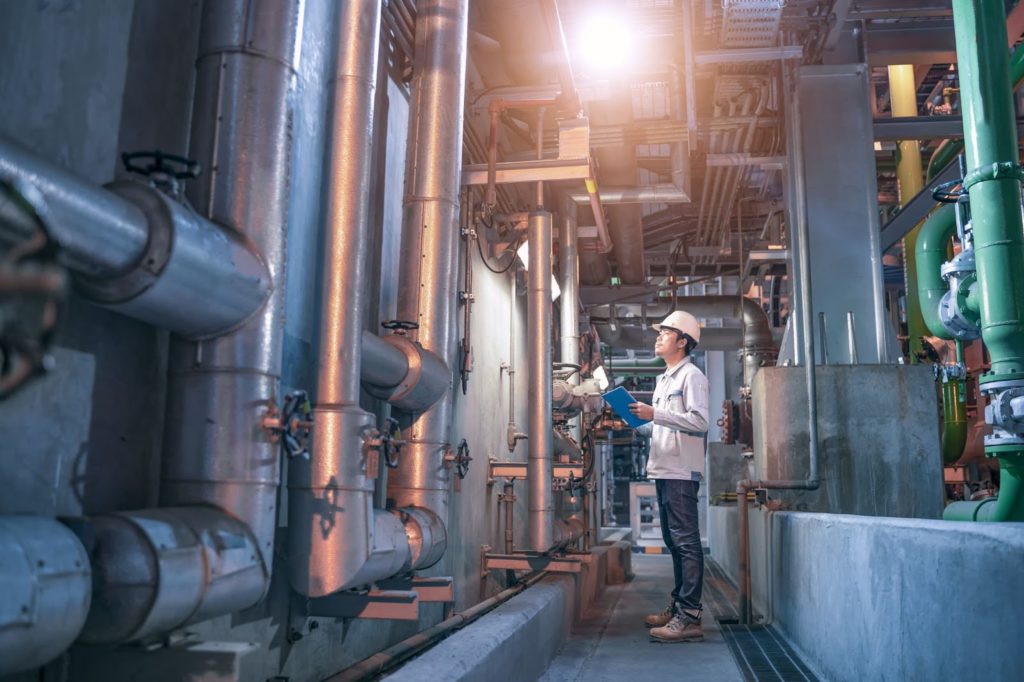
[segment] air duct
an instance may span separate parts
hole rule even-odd
[[[468,12],[468,0],[423,0],[417,4],[415,63],[410,115],[399,287],[398,319],[416,323],[419,327],[409,331],[408,337],[447,362],[455,356],[455,310],[458,286],[457,256],[459,233],[457,225],[463,126]],[[449,385],[446,395],[429,409],[412,415],[412,422],[405,430],[401,465],[389,475],[389,496],[398,508],[417,507],[430,510],[447,520],[449,479],[443,458],[449,444],[449,430],[452,416],[451,371],[449,364]],[[431,558],[437,562],[443,553],[443,544]]]

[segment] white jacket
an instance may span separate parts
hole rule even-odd
[[[654,417],[653,421],[638,428],[637,432],[651,438],[647,475],[651,479],[666,479],[701,480],[704,475],[705,451],[705,435],[708,429],[709,409],[709,387],[707,378],[687,357],[660,375],[653,395]]]

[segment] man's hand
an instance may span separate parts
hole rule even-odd
[[[629,411],[635,416],[646,421],[652,421],[654,418],[655,411],[652,406],[641,402],[637,402],[629,404]]]

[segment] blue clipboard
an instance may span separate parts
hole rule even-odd
[[[623,387],[621,386],[601,396],[619,416],[630,426],[636,428],[651,421],[641,419],[630,412],[628,406],[639,401]]]

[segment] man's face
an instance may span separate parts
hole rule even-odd
[[[680,338],[676,331],[666,327],[663,327],[656,338],[654,350],[656,356],[664,358],[668,354],[672,354],[679,344]]]

